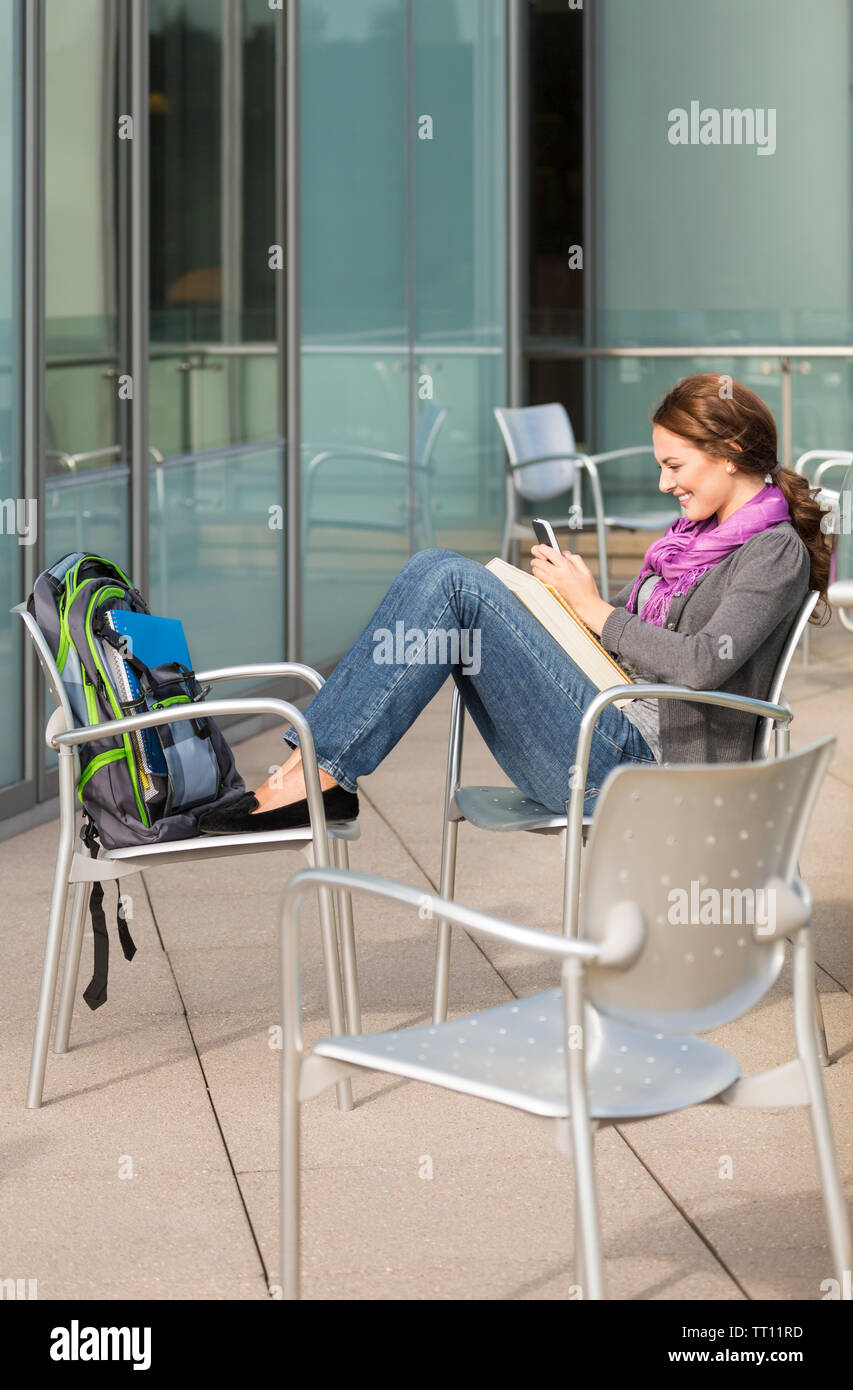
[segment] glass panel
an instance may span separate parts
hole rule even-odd
[[[48,564],[72,548],[103,553],[123,566],[129,562],[127,463],[120,456],[118,421],[116,160],[117,156],[117,13],[115,0],[47,0],[45,7],[45,278],[46,416],[45,559]]]
[[[153,450],[150,492],[151,605],[183,620],[194,660],[198,666],[279,659],[284,655],[284,467],[280,422],[275,269],[269,252],[275,241],[276,26],[283,14],[262,0],[150,0],[151,217],[150,440]]]
[[[409,552],[409,403],[407,215],[407,5],[404,0],[304,0],[301,11],[302,151],[302,217],[303,655],[314,665],[342,654],[373,611]]]
[[[19,109],[21,97],[18,43],[19,5],[5,0],[0,6],[0,500],[0,685],[3,691],[3,719],[0,737],[0,787],[20,780],[24,773],[21,663],[23,626],[18,618],[10,615],[9,608],[22,600],[22,561],[31,531],[32,508],[24,498],[20,432],[20,379],[19,375],[20,293],[19,253],[20,185],[19,147],[21,136]]]
[[[279,497],[283,453],[277,443],[170,460],[152,470],[150,496],[152,549],[150,605],[153,611],[181,618],[196,669],[281,659],[281,597],[284,591],[282,532],[267,525],[269,500]],[[222,693],[232,694],[239,688],[235,684]]]
[[[799,0],[722,0],[686,11],[681,0],[610,0],[600,8],[598,59],[601,83],[599,247],[601,301],[596,340],[603,344],[849,343],[851,326],[850,75],[850,0],[825,0],[819,26]],[[597,367],[597,449],[631,445],[660,389],[693,368],[681,360],[642,370],[641,411],[636,382],[621,380],[619,368]],[[814,447],[823,428],[819,417],[825,389],[817,371],[797,388],[802,398],[813,389],[813,419],[799,418],[800,446]],[[778,371],[763,376],[756,364],[757,391],[778,411]],[[753,384],[741,360],[725,366],[718,358],[706,370],[728,372]],[[617,464],[606,477],[630,477],[630,468]],[[638,98],[637,73],[643,73],[642,92]]]
[[[488,561],[499,549],[504,515],[504,451],[492,410],[506,402],[506,180],[505,8],[483,0],[447,0],[439,7],[430,0],[414,0],[414,107],[417,126],[414,147],[414,300],[418,401],[431,400],[448,411],[427,465],[436,544]]]
[[[586,18],[583,9],[570,9],[564,0],[532,0],[528,7],[529,172],[530,182],[528,219],[530,258],[528,337],[535,342],[557,339],[581,344],[584,340],[584,294],[586,278],[571,247],[582,247],[584,222],[583,115],[583,28]],[[531,398],[531,403],[546,403],[562,399],[560,395]],[[578,433],[575,416],[571,422]]]

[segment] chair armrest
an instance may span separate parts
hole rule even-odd
[[[817,459],[829,461],[831,466],[849,466],[853,459],[853,453],[841,450],[835,451],[824,449],[806,451],[800,455],[795,462],[792,471],[807,477],[805,465]]]
[[[101,738],[116,737],[142,729],[196,718],[221,717],[236,713],[271,714],[294,726],[302,753],[302,762],[316,864],[328,865],[328,847],[325,816],[313,735],[304,714],[288,702],[270,697],[244,697],[191,703],[136,715],[51,735],[49,728],[47,741],[53,747],[61,750]]]
[[[284,701],[268,697],[247,697],[190,703],[133,715],[95,725],[88,725],[52,735],[48,740],[53,748],[70,747],[104,738],[114,737],[146,728],[192,719],[203,719],[209,717],[222,717],[235,713],[274,714],[294,724],[301,736],[303,728],[307,732],[313,752],[313,740],[303,714],[295,707]]]
[[[259,677],[273,677],[289,675],[302,680],[318,692],[324,683],[324,678],[314,669],[301,663],[293,662],[273,662],[220,668],[194,673],[198,682],[204,684],[211,684],[223,681]]]
[[[596,962],[603,953],[604,942],[575,940],[503,920],[432,893],[426,893],[412,886],[358,871],[329,868],[313,868],[298,871],[287,883],[281,899],[281,921],[284,936],[293,935],[298,924],[300,899],[315,886],[325,885],[334,888],[373,894],[407,904],[418,910],[420,918],[431,921],[448,920],[456,925],[497,940],[509,942],[536,953],[563,958],[572,957],[588,962]]]
[[[653,454],[654,450],[652,446],[634,446],[621,449],[588,455],[589,460],[596,464],[607,461],[645,454]]]
[[[838,457],[827,460],[820,464],[815,471],[813,486],[820,487],[824,474],[834,468],[849,469],[853,456],[846,459]]]
[[[307,465],[307,471],[310,475],[319,465],[333,458],[368,458],[374,461],[400,465],[408,465],[408,458],[403,455],[361,446],[343,446],[324,450],[316,454]]]
[[[510,471],[513,472],[546,462],[571,460],[580,463],[588,457],[584,454],[567,450],[551,453],[516,462],[507,459],[507,465]]]
[[[581,842],[586,781],[595,723],[603,710],[620,699],[675,699],[688,702],[703,703],[771,718],[777,723],[789,723],[793,715],[789,707],[750,697],[732,695],[727,692],[695,690],[691,688],[660,684],[634,683],[607,688],[596,695],[582,715],[570,781],[570,796],[567,813],[566,873],[564,887],[564,921],[569,924],[569,934],[576,937],[578,924]]]

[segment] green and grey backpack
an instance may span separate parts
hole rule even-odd
[[[229,746],[212,718],[165,723],[155,729],[94,740],[79,746],[80,774],[77,790],[84,814],[82,839],[94,856],[100,843],[106,850],[151,844],[195,836],[199,815],[215,806],[227,806],[246,791]],[[120,568],[99,555],[70,553],[38,575],[27,607],[50,647],[78,727],[108,722],[131,714],[204,699],[208,691],[200,688],[192,670],[175,662],[150,670],[133,656],[107,619],[108,610],[127,609],[148,615],[145,600]],[[106,1000],[108,942],[102,904],[102,886],[93,884],[91,909],[95,940],[95,974],[83,997],[92,1009]],[[135,953],[119,899],[118,922],[121,944],[128,960]],[[121,678],[125,663],[134,669],[136,697],[129,699]]]

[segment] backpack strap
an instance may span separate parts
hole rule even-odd
[[[90,896],[90,910],[94,939],[94,961],[92,978],[82,997],[93,1012],[106,1002],[109,959],[109,940],[103,903],[103,884],[96,880],[92,885]],[[130,961],[136,953],[136,947],[129,932],[120,887],[117,881],[117,924],[119,939],[125,958]],[[85,814],[80,836],[93,858],[97,857],[99,846],[97,831],[89,816]]]

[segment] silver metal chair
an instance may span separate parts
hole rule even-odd
[[[828,472],[839,469],[848,469],[853,461],[853,451],[810,450],[800,455],[794,464],[793,471],[810,479],[812,486],[820,489],[819,501],[827,511],[838,505],[839,491],[833,488],[827,488],[823,483],[823,478]],[[816,469],[811,467],[817,463]]]
[[[853,460],[853,451],[811,450],[800,455],[794,465],[793,471],[810,479],[811,485],[819,490],[817,498],[826,515],[821,524],[827,533],[833,534],[838,527],[841,490],[825,486],[823,479],[830,471],[842,469],[848,470]],[[804,666],[808,665],[809,655],[809,630],[805,630],[802,646],[802,661]],[[833,549],[830,572],[830,582],[834,581],[837,562],[837,551]],[[843,609],[839,614],[843,625],[848,626]]]
[[[816,1042],[810,893],[796,875],[797,856],[836,740],[826,738],[795,754],[759,764],[616,769],[609,777],[599,799],[587,859],[582,914],[577,877],[568,884],[570,934],[554,935],[506,922],[440,897],[429,901],[430,916],[561,961],[562,986],[439,1025],[322,1039],[306,1055],[301,1041],[298,912],[305,893],[318,886],[346,887],[405,903],[425,917],[421,891],[373,876],[326,869],[300,871],[284,891],[282,936],[281,1207],[282,1282],[285,1299],[300,1297],[300,1106],[327,1087],[369,1070],[404,1077],[509,1106],[548,1124],[558,1149],[573,1159],[575,1171],[575,1288],[583,1299],[605,1298],[594,1162],[594,1130],[713,1102],[742,1107],[809,1106],[834,1272],[849,1300],[850,1236]],[[782,969],[786,937],[793,937],[795,1060],[742,1079],[736,1057],[696,1035],[741,1017],[763,999]],[[682,901],[701,887],[704,915],[683,916]],[[584,779],[572,789],[571,819],[581,821]],[[588,758],[595,713],[585,715],[581,758]]]
[[[651,446],[639,446],[592,454],[578,451],[573,430],[565,408],[558,403],[516,409],[496,408],[495,415],[507,449],[508,467],[506,482],[506,519],[500,556],[507,561],[521,539],[529,541],[532,533],[529,520],[521,518],[524,502],[540,503],[570,493],[574,507],[580,509],[582,472],[589,475],[595,513],[593,524],[596,531],[599,565],[599,587],[605,600],[609,600],[609,577],[607,555],[607,530],[649,531],[664,530],[681,513],[664,504],[633,516],[612,514],[605,512],[598,469],[598,465],[618,459],[653,453]],[[585,523],[571,529],[588,529]]]
[[[828,601],[837,610],[840,621],[847,630],[853,632],[853,461],[844,474],[833,514],[833,528],[835,539],[830,583],[827,592]]]
[[[445,790],[439,891],[445,897],[453,899],[459,824],[465,820],[479,829],[501,833],[523,831],[539,834],[566,834],[567,816],[556,813],[527,797],[516,787],[460,786],[465,710],[458,687],[453,686]],[[783,686],[798,643],[820,594],[809,590],[795,618],[779,660],[766,701],[724,695],[727,707],[761,715],[753,747],[753,761],[768,758],[774,729],[777,754],[787,751],[791,711],[783,699]],[[441,922],[438,929],[433,1014],[436,1023],[446,1018],[448,996],[451,936],[450,926]],[[718,704],[721,692],[699,692],[672,685],[637,685],[613,687],[608,693],[616,700],[629,692],[643,698],[682,699]],[[578,828],[578,850],[592,818],[586,816]],[[568,863],[571,844],[567,837],[563,862]]]
[[[363,447],[342,445],[323,449],[311,457],[304,474],[303,527],[303,553],[307,553],[311,527],[322,525],[343,529],[366,531],[388,531],[399,533],[408,532],[408,516],[399,521],[372,518],[367,520],[339,514],[333,515],[317,514],[314,499],[321,468],[331,460],[367,461],[394,469],[409,469],[409,459],[406,455]],[[447,409],[428,402],[423,405],[415,427],[414,454],[412,462],[415,501],[427,547],[434,546],[431,483],[434,466],[433,452],[436,440],[447,414]]]
[[[78,727],[49,645],[23,603],[12,609],[24,621],[56,705],[46,725],[46,742],[58,752],[60,830],[27,1096],[28,1108],[41,1106],[67,901],[73,884],[74,894],[54,1039],[54,1052],[67,1052],[91,882],[122,878],[145,869],[192,860],[203,861],[214,857],[269,852],[298,851],[316,865],[348,866],[348,841],[359,838],[358,820],[326,823],[313,739],[303,712],[287,702],[273,698],[243,697],[192,703],[83,728]],[[77,745],[143,728],[199,716],[223,717],[233,714],[271,714],[294,726],[302,753],[311,828],[192,838],[139,847],[103,851],[97,858],[75,850],[76,787],[79,776]],[[360,1027],[353,921],[349,894],[341,893],[338,899],[340,944],[331,896],[324,890],[320,904],[330,1017],[334,1028],[345,1026]],[[286,661],[197,672],[201,684],[251,678],[296,677],[316,691],[324,684],[321,676],[308,666]],[[338,1089],[339,1108],[348,1110],[353,1106],[350,1085]]]

